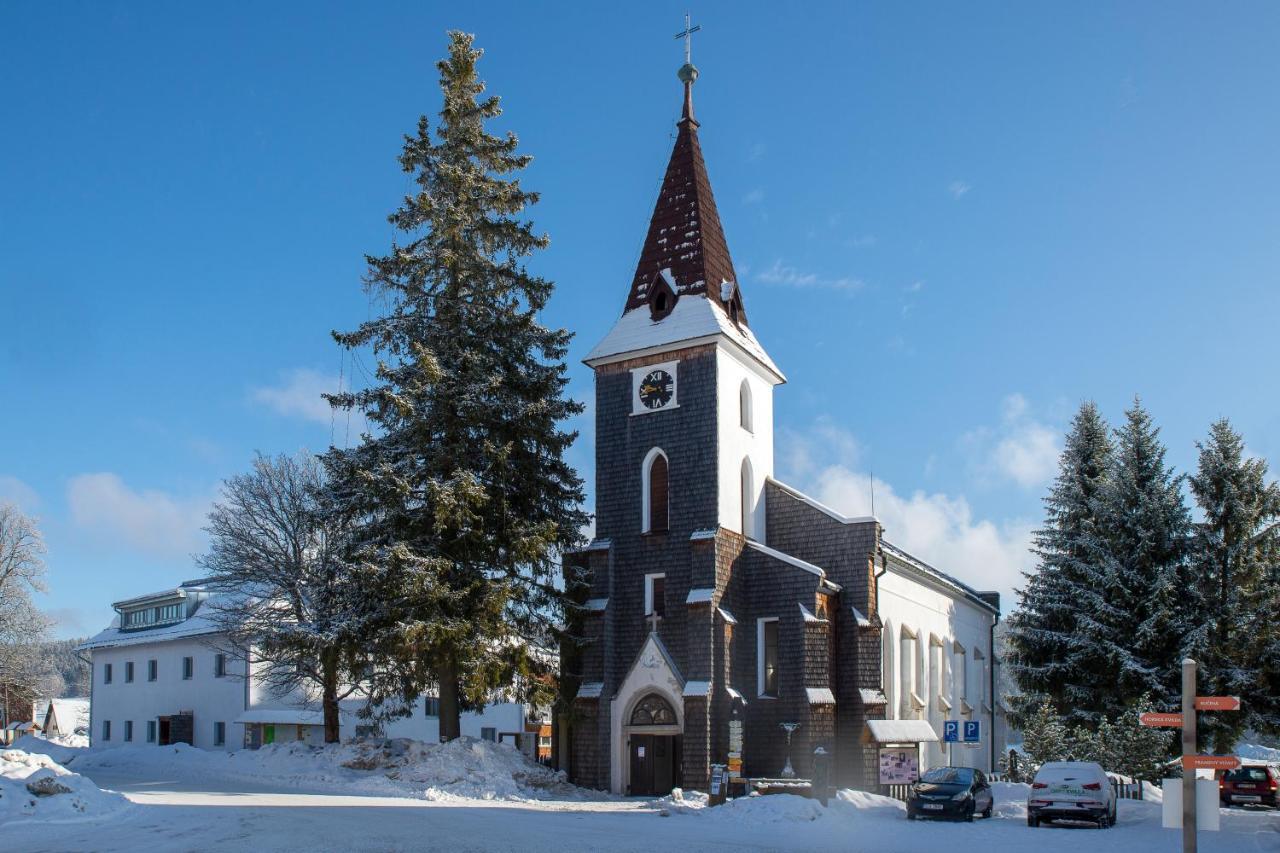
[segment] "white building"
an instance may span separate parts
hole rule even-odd
[[[323,718],[318,704],[296,694],[280,695],[272,690],[243,656],[228,653],[229,643],[211,614],[214,595],[202,581],[191,581],[170,589],[114,603],[118,615],[109,627],[80,646],[90,654],[92,667],[90,739],[94,746],[185,743],[204,749],[255,748],[266,743],[296,741],[323,744]],[[512,741],[531,750],[536,736],[525,734],[533,715],[519,702],[496,702],[479,713],[463,713],[461,723],[462,734],[497,741]],[[432,741],[439,738],[438,701],[429,697],[420,701],[411,716],[385,724],[382,735]],[[342,738],[374,733],[373,728],[356,715],[362,700],[344,700],[340,720]]]

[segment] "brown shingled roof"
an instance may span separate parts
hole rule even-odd
[[[686,82],[685,108],[676,139],[629,294],[624,313],[646,305],[650,287],[664,269],[670,271],[679,296],[702,294],[720,303],[730,317],[745,326],[746,318],[736,284],[737,279],[719,218],[698,139],[698,124],[692,117],[691,82]],[[734,283],[734,287],[721,289],[724,281]]]

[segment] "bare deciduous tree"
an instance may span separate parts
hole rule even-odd
[[[256,457],[251,472],[228,479],[209,516],[210,552],[199,561],[211,573],[211,586],[224,594],[210,604],[215,619],[224,629],[235,652],[245,657],[253,672],[278,693],[301,692],[309,701],[319,694],[327,743],[339,741],[339,701],[356,691],[361,665],[358,633],[347,621],[353,594],[357,595],[341,557],[342,524],[323,511],[319,501],[324,477],[318,462],[306,453],[295,456]]]

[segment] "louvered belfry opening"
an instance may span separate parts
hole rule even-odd
[[[665,456],[658,454],[651,463],[650,474],[649,506],[650,532],[666,532],[668,528],[669,487],[668,480],[668,463]]]

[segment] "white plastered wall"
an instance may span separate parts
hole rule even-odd
[[[753,501],[751,538],[765,542],[765,510],[763,494],[765,480],[773,475],[773,386],[777,379],[767,376],[754,360],[723,343],[717,349],[717,392],[719,511],[720,526],[742,533],[741,476],[743,459],[750,458]],[[744,380],[749,384],[752,407],[752,430],[741,427],[740,408],[740,390]]]
[[[887,697],[886,716],[892,720],[903,717],[902,666],[914,666],[916,691],[927,706],[921,713],[909,715],[929,720],[936,728],[941,741],[941,719],[976,719],[982,721],[982,744],[976,749],[956,745],[952,754],[955,763],[990,771],[991,714],[982,709],[989,699],[990,668],[981,666],[991,660],[990,637],[992,614],[966,598],[946,592],[936,586],[896,572],[891,568],[879,580],[879,612],[882,623],[889,627],[895,646],[882,657],[888,668],[882,675]],[[957,641],[965,648],[970,676],[968,680],[968,698],[975,711],[967,716],[960,714],[960,689],[953,676],[952,648]],[[922,770],[947,763],[947,748],[940,743],[924,745]],[[942,640],[941,669],[938,680],[931,680],[930,637]],[[912,644],[914,660],[904,662],[900,638],[903,625],[916,634],[917,640]],[[940,692],[952,704],[950,712],[940,712],[938,698]],[[979,649],[986,660],[974,663],[974,649]]]
[[[214,660],[218,650],[208,645],[207,637],[94,649],[91,654],[93,673],[91,717],[91,742],[94,747],[124,745],[125,721],[133,720],[133,745],[146,745],[147,721],[189,710],[193,712],[194,746],[203,749],[239,749],[243,743],[243,725],[233,724],[246,708],[246,687],[243,660],[227,656],[225,677],[214,677]],[[214,722],[226,723],[225,744],[214,745]],[[193,677],[189,680],[182,679],[183,657],[193,657]],[[157,660],[157,681],[148,682],[148,660]],[[101,741],[103,720],[111,720],[111,738],[109,742]],[[134,679],[132,683],[125,682],[125,663],[134,662]],[[112,663],[112,684],[103,684],[103,667]]]

